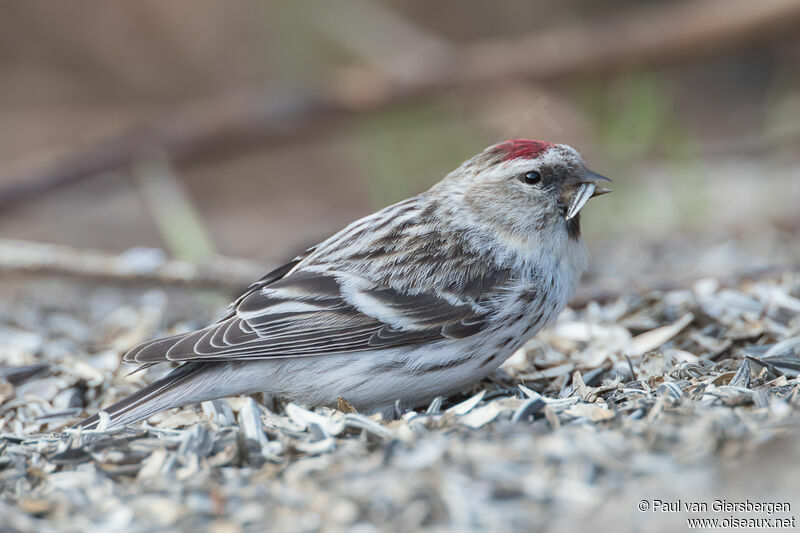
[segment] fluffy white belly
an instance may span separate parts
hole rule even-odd
[[[374,411],[392,407],[398,399],[403,405],[424,403],[440,395],[445,395],[463,388],[490,373],[509,356],[513,349],[510,345],[503,354],[489,346],[476,350],[474,343],[463,343],[459,346],[450,343],[409,348],[324,356],[226,363],[223,371],[198,389],[198,402],[206,398],[263,392],[305,405],[336,405],[338,397],[344,398],[356,408],[363,411]],[[491,362],[486,361],[496,355]]]

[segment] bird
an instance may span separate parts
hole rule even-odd
[[[359,219],[258,280],[232,302],[220,319],[205,328],[141,343],[123,355],[123,362],[149,366],[161,363],[181,363],[171,373],[118,402],[75,424],[73,428],[108,430],[126,426],[164,410],[229,396],[263,393],[309,407],[338,405],[341,399],[360,412],[391,416],[398,408],[422,405],[437,397],[458,393],[496,370],[499,365],[557,317],[571,298],[589,259],[580,233],[580,211],[590,199],[610,191],[599,184],[611,180],[588,169],[580,153],[570,145],[516,138],[493,145],[464,162],[428,190]]]

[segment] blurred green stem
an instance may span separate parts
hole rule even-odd
[[[165,246],[173,257],[192,261],[214,254],[214,247],[203,222],[187,193],[170,166],[167,156],[163,151],[153,151],[141,159],[133,168],[133,176],[144,202],[150,213],[154,223]]]

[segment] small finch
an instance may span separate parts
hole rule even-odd
[[[163,410],[232,395],[265,393],[308,406],[335,405],[340,397],[360,411],[390,413],[398,404],[411,407],[460,390],[493,372],[501,363],[559,314],[569,300],[588,260],[580,234],[579,212],[589,199],[609,191],[596,184],[609,179],[588,170],[580,154],[570,146],[530,140],[511,140],[490,147],[462,164],[427,191],[364,217],[257,281],[231,305],[222,319],[206,328],[140,344],[125,354],[123,361],[145,365],[168,362],[184,363],[165,377],[76,425],[88,429],[120,427]]]

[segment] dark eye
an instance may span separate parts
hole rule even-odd
[[[523,175],[523,179],[524,183],[531,185],[537,185],[541,180],[541,176],[539,172],[535,171],[530,171]]]

